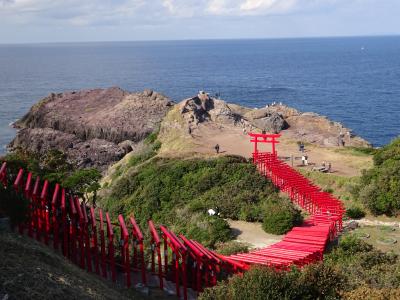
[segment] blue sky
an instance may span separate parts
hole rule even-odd
[[[0,43],[64,42],[73,41],[117,41],[150,40],[201,39],[228,38],[272,38],[295,37],[338,36],[371,35],[400,35],[400,0],[146,0],[0,0]]]

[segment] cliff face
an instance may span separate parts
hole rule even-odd
[[[50,95],[32,107],[30,111],[14,125],[19,129],[16,137],[10,144],[10,149],[22,148],[42,155],[51,149],[57,149],[66,153],[68,158],[79,167],[97,167],[102,168],[120,159],[127,153],[133,150],[137,144],[154,130],[173,104],[170,99],[158,93],[148,90],[141,93],[130,93],[116,87],[105,89],[87,90]]]

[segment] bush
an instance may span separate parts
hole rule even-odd
[[[262,227],[267,233],[276,234],[284,234],[291,230],[293,226],[301,224],[302,220],[301,212],[298,210],[288,201],[279,201],[281,202],[270,201],[266,206],[264,210],[264,218]]]
[[[396,215],[400,210],[400,138],[397,138],[391,143],[381,149],[376,150],[374,156],[374,167],[368,171],[364,171],[361,180],[359,187],[355,191],[356,197],[361,200],[364,205],[375,215],[387,214],[388,215]]]
[[[199,299],[204,300],[212,299],[219,300],[223,300],[228,299],[233,300],[252,299],[256,300],[273,299],[334,299],[339,296],[340,289],[342,288],[344,281],[343,277],[331,268],[320,264],[307,266],[301,271],[296,269],[286,272],[264,267],[255,267],[251,269],[242,276],[237,275],[231,278],[229,281],[220,283],[215,287],[207,289],[200,295]]]
[[[97,169],[91,168],[93,169],[84,169],[78,170],[73,173],[68,177],[61,182],[63,187],[73,190],[76,195],[80,197],[85,201],[88,201],[89,197],[89,194],[92,195],[93,205],[96,206],[97,191],[99,190],[100,186],[99,182],[101,178],[101,173]]]
[[[361,286],[356,289],[351,291],[349,291],[344,293],[343,298],[347,300],[371,299],[378,300],[395,300],[400,299],[400,288],[394,289],[387,288],[381,289],[377,289],[366,286]]]
[[[212,159],[170,159],[154,157],[153,159],[125,170],[120,177],[114,179],[104,192],[101,201],[103,208],[108,209],[113,216],[122,213],[126,215],[134,213],[138,221],[143,225],[150,219],[177,229],[177,233],[183,233],[209,246],[213,246],[217,241],[226,241],[232,238],[228,225],[222,218],[226,218],[259,221],[263,220],[264,208],[265,204],[273,200],[277,203],[284,202],[290,210],[292,204],[280,197],[272,183],[259,174],[254,166],[241,157],[223,157]],[[221,217],[209,217],[206,211],[211,208],[218,211]]]
[[[249,251],[249,245],[245,243],[234,241],[229,241],[231,242],[223,243],[217,243],[216,246],[216,251],[221,254],[226,256],[235,254],[240,253],[248,253]]]
[[[346,210],[346,216],[353,219],[360,219],[364,217],[366,215],[362,208],[355,206],[356,207],[352,207]]]
[[[20,193],[15,192],[14,188],[11,186],[4,187],[3,185],[0,185],[0,216],[8,216],[10,219],[13,226],[25,221],[28,211],[28,205],[29,203],[27,199]]]
[[[0,159],[7,162],[7,170],[10,175],[10,179],[14,179],[20,168],[27,170],[32,173],[34,177],[39,176],[43,179],[47,179],[51,183],[60,183],[62,179],[69,175],[73,172],[73,167],[69,162],[68,164],[66,156],[63,152],[56,150],[50,150],[45,154],[40,156],[37,154],[30,153],[26,151],[19,150],[8,154],[4,157]]]

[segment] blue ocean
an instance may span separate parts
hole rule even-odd
[[[83,43],[0,45],[0,152],[4,153],[6,145],[16,134],[9,124],[24,115],[35,102],[52,92],[100,87],[118,86],[130,91],[138,91],[149,88],[159,91],[177,101],[196,94],[201,89],[213,94],[219,93],[223,99],[250,107],[261,107],[273,101],[282,102],[303,111],[313,111],[343,123],[357,134],[368,140],[376,146],[382,146],[400,134],[400,37],[356,37],[351,38],[268,39],[262,40],[222,40]]]

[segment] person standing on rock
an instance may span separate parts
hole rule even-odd
[[[214,147],[217,154],[219,154],[220,147],[219,144],[215,144],[217,145]]]

